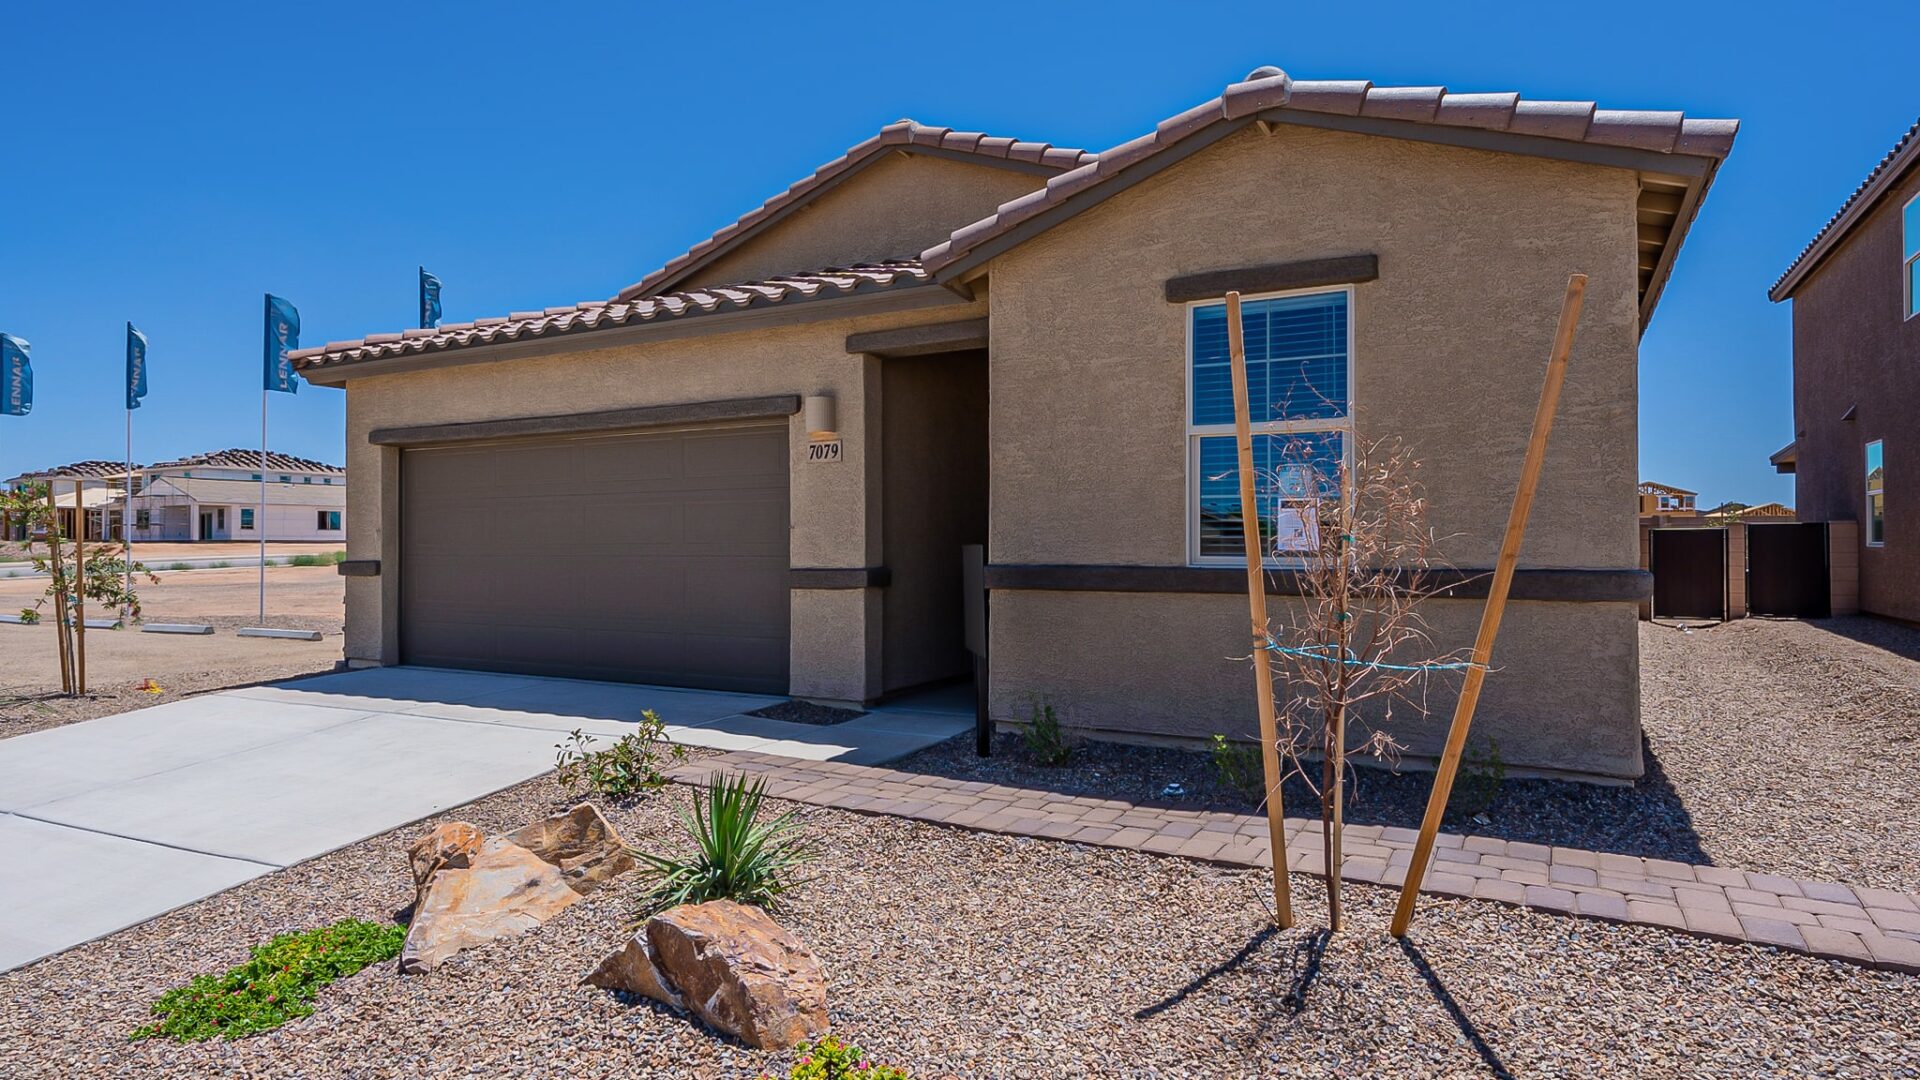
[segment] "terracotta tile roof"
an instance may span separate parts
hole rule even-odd
[[[289,355],[299,370],[567,333],[731,311],[924,284],[931,279],[917,260],[895,260],[774,277],[759,281],[669,293],[628,301],[595,301],[428,329],[370,335],[363,339],[332,342],[320,347],[298,350]]]
[[[1916,121],[1876,165],[1770,288],[1768,298],[1777,302],[1788,298],[1821,259],[1844,238],[1911,166],[1920,161],[1920,121]]]
[[[878,155],[896,149],[922,148],[1017,162],[1065,171],[1092,161],[1096,155],[1083,150],[925,125],[906,118],[891,124],[816,171],[616,295],[614,301],[630,301],[658,293],[691,270],[732,248],[758,227]]]
[[[52,477],[63,479],[85,478],[89,479],[125,476],[127,463],[119,461],[87,460],[22,473],[19,478],[42,479]]]
[[[260,449],[231,448],[153,464],[147,467],[152,470],[195,467],[258,470],[260,466]],[[273,451],[267,453],[268,472],[276,471],[345,474],[344,467]]]
[[[1730,151],[1738,121],[1688,118],[1679,112],[1605,110],[1590,102],[1530,101],[1514,93],[1452,93],[1442,87],[1378,87],[1366,81],[1296,81],[1277,68],[1261,68],[1245,80],[1228,86],[1222,95],[1163,121],[1151,132],[1099,154],[1095,160],[1048,180],[1043,187],[1003,205],[993,214],[955,231],[948,240],[922,253],[922,261],[936,276],[982,245],[1063,202],[1219,122],[1250,118],[1272,109],[1486,130],[1607,146],[1720,159]]]

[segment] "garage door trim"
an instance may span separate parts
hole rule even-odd
[[[802,403],[799,395],[776,395],[751,398],[729,399],[592,412],[374,429],[367,438],[374,445],[415,448],[504,439],[575,434],[614,434],[726,422],[774,420],[798,414]]]

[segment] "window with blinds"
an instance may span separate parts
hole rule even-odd
[[[1318,500],[1335,492],[1350,449],[1350,290],[1329,291],[1242,300],[1260,537],[1269,560],[1283,560],[1318,548],[1313,509]],[[1190,308],[1189,403],[1190,559],[1197,564],[1245,562],[1225,303],[1208,301]]]

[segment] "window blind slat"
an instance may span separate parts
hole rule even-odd
[[[1336,419],[1348,414],[1347,293],[1342,292],[1250,301],[1242,304],[1242,325],[1246,344],[1251,419],[1257,423],[1274,421]],[[1225,305],[1207,305],[1192,309],[1192,421],[1195,425],[1230,424],[1234,422]]]

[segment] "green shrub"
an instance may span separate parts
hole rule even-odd
[[[896,1066],[873,1063],[859,1046],[843,1042],[832,1036],[826,1036],[812,1044],[802,1043],[795,1049],[799,1059],[789,1072],[787,1080],[912,1080],[909,1073]],[[770,1074],[762,1074],[761,1080],[775,1080]]]
[[[1256,802],[1264,797],[1266,783],[1260,748],[1254,744],[1232,741],[1216,733],[1211,739],[1210,756],[1219,780],[1228,789]]]
[[[706,783],[705,792],[694,790],[692,812],[680,812],[681,825],[696,847],[690,858],[674,859],[633,851],[645,878],[654,882],[637,914],[640,920],[675,906],[725,899],[779,913],[782,895],[801,882],[793,876],[799,866],[815,857],[812,848],[794,835],[800,824],[790,812],[766,822],[758,821],[765,796],[765,783],[740,774],[727,777],[716,774]]]
[[[584,786],[606,798],[625,799],[659,788],[669,782],[661,770],[669,759],[676,762],[686,759],[687,748],[670,742],[663,720],[652,710],[646,710],[635,731],[624,736],[605,750],[593,750],[593,740],[577,728],[566,740],[558,744],[555,766],[558,779],[570,791]]]
[[[1053,766],[1064,764],[1071,756],[1072,748],[1052,705],[1036,701],[1033,705],[1030,721],[1023,733],[1028,751],[1037,763],[1044,766]]]
[[[1471,819],[1488,811],[1497,799],[1505,781],[1505,767],[1497,742],[1489,735],[1469,745],[1463,759],[1454,790],[1449,801],[1449,812],[1459,817]]]
[[[301,554],[295,555],[285,561],[283,565],[298,567],[333,566],[345,560],[346,556],[346,551],[334,551],[329,553],[315,554]]]
[[[30,625],[36,625],[41,621],[41,617],[38,611],[33,608],[22,608],[20,612],[20,617],[23,624]]]
[[[161,996],[151,1007],[158,1021],[132,1032],[134,1040],[163,1036],[185,1043],[221,1036],[231,1040],[277,1027],[290,1020],[311,1015],[313,994],[330,982],[354,974],[366,966],[390,959],[399,954],[406,935],[406,926],[349,920],[321,928],[281,935],[251,950],[251,959],[219,976],[201,975]]]

